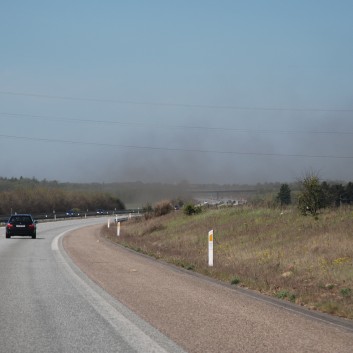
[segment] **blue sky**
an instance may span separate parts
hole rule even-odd
[[[59,1],[5,1],[0,5],[0,72],[1,176],[20,176],[82,182],[138,181],[225,183],[289,182],[296,180],[309,171],[317,172],[324,180],[353,181],[353,69],[353,1],[196,1]]]

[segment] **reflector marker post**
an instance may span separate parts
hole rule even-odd
[[[210,230],[208,234],[208,265],[209,267],[213,267],[213,230]]]

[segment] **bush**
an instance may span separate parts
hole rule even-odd
[[[290,293],[290,292],[286,290],[282,290],[276,293],[276,297],[280,299],[285,299],[286,297],[289,301],[294,302],[295,302],[296,298],[296,295],[294,293]]]
[[[165,215],[171,212],[172,208],[170,201],[162,201],[158,203],[157,203],[154,208],[154,214],[156,217]]]
[[[189,215],[189,216],[192,215],[201,213],[202,211],[201,207],[193,205],[194,204],[188,204],[184,206],[183,210],[184,214]]]
[[[352,290],[349,288],[343,288],[340,290],[340,294],[344,297],[350,297],[352,294]]]
[[[298,207],[300,211],[303,215],[310,214],[315,217],[317,217],[318,210],[325,206],[324,201],[324,196],[322,188],[318,177],[310,174],[305,177],[301,183],[301,191],[298,197]]]
[[[233,277],[231,281],[231,285],[236,285],[240,283],[240,281],[239,277],[235,276],[236,277]]]

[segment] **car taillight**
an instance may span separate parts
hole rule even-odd
[[[35,226],[34,224],[29,224],[29,229],[34,230]]]
[[[8,228],[6,229],[12,229],[13,228],[13,224],[8,223],[6,227]]]

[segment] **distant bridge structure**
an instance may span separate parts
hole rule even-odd
[[[190,190],[192,194],[202,196],[207,196],[214,197],[218,200],[221,196],[224,197],[228,196],[229,197],[234,196],[238,196],[256,192],[258,190],[252,189],[220,189],[216,190],[212,189],[207,190],[207,189],[200,190],[194,189],[196,190]]]

